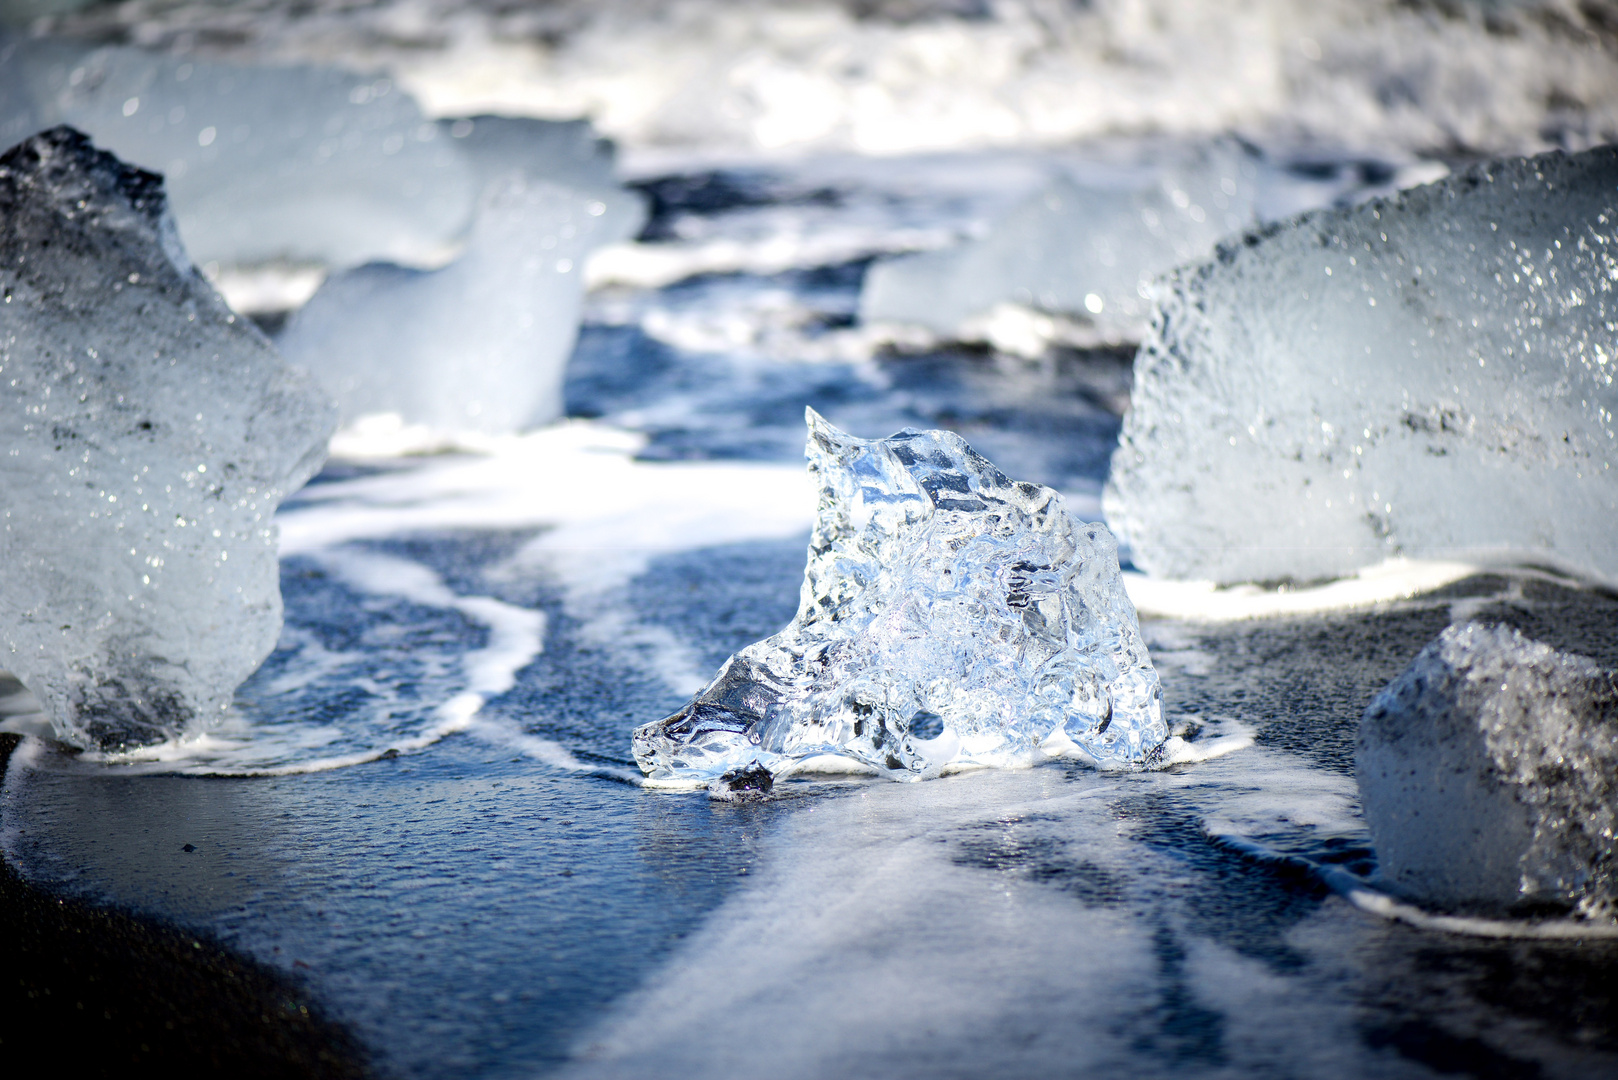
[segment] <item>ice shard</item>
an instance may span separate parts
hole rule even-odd
[[[0,157],[0,337],[0,461],[6,495],[0,551],[7,572],[0,586],[0,662],[40,699],[61,737],[85,746],[117,748],[160,741],[215,720],[274,644],[282,621],[274,512],[281,497],[303,484],[322,462],[335,410],[308,377],[286,366],[254,326],[234,315],[190,265],[167,214],[161,178],[125,165],[69,128],[56,128],[26,140]]]
[[[948,249],[903,256],[875,263],[867,274],[859,302],[863,321],[919,325],[942,335],[957,335],[1001,304],[1078,317],[1110,337],[1134,336],[1151,313],[1145,287],[1152,278],[1184,262],[1205,257],[1220,238],[1255,223],[1255,162],[1241,150],[1221,145],[1198,161],[1167,173],[1159,183],[1134,190],[1088,188],[1061,177],[994,226],[986,236]]]
[[[467,228],[478,191],[471,171],[457,147],[390,81],[325,68],[228,65],[122,47],[92,48],[65,41],[0,37],[0,131],[15,140],[54,124],[71,124],[129,163],[163,174],[180,235],[192,259],[201,264],[250,265],[275,262],[351,266],[379,258],[418,264],[442,262]]]
[[[810,410],[807,458],[820,498],[797,615],[785,630],[730,657],[712,683],[673,716],[636,729],[632,749],[641,768],[655,780],[706,783],[717,792],[768,790],[769,780],[825,754],[903,781],[935,776],[947,767],[1023,764],[1074,751],[1105,764],[1141,764],[1166,740],[1159,687],[1119,571],[1115,543],[1105,526],[1075,520],[1052,488],[1010,480],[952,432],[907,430],[883,440],[862,440],[841,432]]]
[[[1104,500],[1108,519],[1132,547],[1136,563],[1158,575],[1223,582],[1327,579],[1392,556],[1460,557],[1524,552],[1606,580],[1618,580],[1618,390],[1613,383],[1618,364],[1618,147],[1481,164],[1439,183],[1347,210],[1312,213],[1228,243],[1210,262],[1174,273],[1162,286],[1152,330],[1137,357],[1134,391]]]
[[[286,357],[313,370],[339,401],[346,421],[374,413],[395,413],[408,422],[450,429],[507,432],[560,417],[563,373],[576,336],[584,293],[583,266],[591,250],[634,233],[644,216],[642,201],[611,179],[611,153],[582,125],[487,117],[446,122],[447,137],[462,146],[484,190],[464,252],[450,265],[430,272],[379,262],[330,277],[276,341]]]
[[[1511,627],[1470,624],[1448,628],[1366,709],[1359,732],[1356,771],[1384,882],[1397,891],[1428,903],[1501,909],[1546,904],[1574,908],[1587,915],[1618,916],[1618,868],[1613,859],[1614,832],[1618,827],[1618,680],[1592,661],[1531,641]]]

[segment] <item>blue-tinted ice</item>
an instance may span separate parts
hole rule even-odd
[[[675,715],[634,732],[635,759],[654,781],[712,783],[716,792],[759,786],[813,758],[831,754],[897,779],[932,778],[948,767],[1025,764],[1071,752],[1110,764],[1139,764],[1167,739],[1158,683],[1120,575],[1115,542],[1105,526],[1077,521],[1050,487],[1011,481],[952,432],[906,430],[885,440],[850,437],[810,411],[807,456],[820,499],[797,616],[785,630],[730,657],[714,681]]]
[[[1614,281],[1618,281],[1618,148],[1487,162],[1430,186],[1351,209],[1309,214],[1223,246],[1212,261],[1171,274],[1157,292],[1158,315],[1136,362],[1134,393],[1107,487],[1107,518],[1131,545],[1137,565],[1161,575],[1229,582],[1335,577],[1392,556],[1467,558],[1479,553],[1526,552],[1608,580],[1618,577],[1618,447]]]

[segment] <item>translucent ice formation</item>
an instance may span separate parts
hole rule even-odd
[[[875,264],[867,274],[860,301],[860,317],[866,321],[920,325],[940,334],[957,335],[1002,304],[1080,317],[1110,336],[1131,333],[1144,323],[1151,307],[1144,287],[1151,278],[1182,263],[1206,256],[1221,237],[1254,223],[1254,163],[1247,154],[1222,144],[1200,161],[1167,175],[1159,184],[1133,191],[1089,189],[1060,178],[997,224],[985,237],[948,249],[903,256]]]
[[[1214,261],[1174,274],[1162,287],[1152,331],[1136,360],[1135,387],[1105,498],[1108,519],[1133,548],[1136,563],[1158,575],[1224,581],[1331,578],[1394,555],[1441,557],[1524,550],[1600,577],[1618,580],[1618,386],[1618,343],[1611,329],[1618,317],[1618,148],[1483,164],[1439,183],[1352,209],[1313,213],[1222,246]]]
[[[83,745],[116,748],[162,740],[214,720],[275,643],[282,619],[273,510],[320,466],[334,409],[306,376],[287,368],[253,326],[235,317],[190,265],[167,217],[161,178],[124,165],[69,128],[57,128],[28,139],[0,157],[0,368],[7,388],[0,419],[6,493],[0,551],[7,572],[0,586],[0,661],[40,699],[60,736]]]
[[[1525,902],[1567,905],[1587,914],[1618,915],[1618,867],[1613,866],[1613,834],[1618,825],[1618,681],[1591,661],[1531,641],[1509,627],[1470,625],[1448,628],[1368,707],[1360,726],[1356,773],[1385,883],[1392,888],[1427,902],[1508,908]]]
[[[0,38],[0,131],[10,142],[54,124],[71,124],[127,161],[164,175],[180,236],[197,263],[254,264],[276,261],[350,266],[381,257],[406,262],[440,261],[466,228],[478,191],[461,153],[421,113],[413,100],[388,82],[323,68],[231,66],[122,48],[91,49],[63,41]]]
[[[885,440],[857,440],[810,411],[807,458],[821,494],[798,613],[787,629],[732,656],[712,683],[676,714],[634,732],[635,759],[652,779],[709,783],[716,793],[768,789],[773,779],[820,755],[838,755],[894,779],[935,777],[947,766],[1023,764],[1075,749],[1098,762],[1140,763],[1166,740],[1159,688],[1119,571],[1115,543],[1103,525],[1077,522],[1050,488],[1009,480],[953,433],[906,430]]]
[[[466,248],[456,261],[439,270],[423,271],[385,263],[369,264],[328,279],[277,340],[284,356],[313,370],[338,399],[345,418],[393,412],[408,422],[452,429],[507,432],[560,416],[563,371],[575,340],[584,293],[583,265],[592,249],[634,233],[644,216],[640,200],[611,181],[611,160],[585,126],[482,117],[446,124],[450,139],[462,144],[485,186]]]

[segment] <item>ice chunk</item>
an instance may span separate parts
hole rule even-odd
[[[481,185],[513,172],[528,180],[543,179],[577,188],[616,188],[615,167],[616,154],[612,142],[599,138],[587,120],[560,121],[493,115],[438,120],[440,130],[466,155]]]
[[[286,357],[315,371],[339,401],[346,419],[389,412],[411,423],[451,429],[507,432],[560,417],[562,377],[576,336],[584,290],[583,265],[592,249],[635,233],[645,216],[641,199],[613,182],[611,148],[594,137],[588,125],[486,116],[442,122],[448,140],[460,144],[484,191],[465,252],[448,267],[426,272],[379,262],[332,277],[292,319],[277,342]]]
[[[1076,521],[1049,487],[1009,480],[952,432],[906,430],[885,440],[863,441],[839,431],[810,410],[807,458],[820,498],[798,613],[787,629],[730,657],[712,683],[672,717],[636,729],[632,746],[640,767],[655,780],[712,782],[715,791],[762,790],[759,768],[776,777],[813,757],[835,754],[899,780],[936,776],[945,766],[1022,764],[1075,748],[1103,763],[1141,763],[1166,740],[1158,684],[1120,575],[1114,541],[1104,526]]]
[[[1506,908],[1525,903],[1575,906],[1586,914],[1618,915],[1618,866],[1613,865],[1613,836],[1618,824],[1618,681],[1591,661],[1527,639],[1513,628],[1472,624],[1447,628],[1367,709],[1360,725],[1356,770],[1384,881],[1390,887],[1428,903]]]
[[[563,375],[577,332],[584,291],[581,267],[606,220],[604,201],[591,194],[544,183],[530,184],[511,177],[486,193],[465,253],[448,267],[426,272],[379,262],[332,277],[289,322],[277,344],[288,359],[312,369],[339,401],[345,421],[376,413],[395,413],[408,422],[452,429],[505,433],[561,416]]]
[[[992,317],[1000,304],[1077,316],[1113,337],[1136,334],[1151,310],[1144,286],[1151,278],[1189,260],[1205,257],[1220,238],[1254,223],[1255,164],[1247,154],[1221,145],[1197,163],[1169,172],[1157,185],[1131,191],[1088,188],[1061,177],[997,224],[985,237],[948,249],[898,257],[875,264],[867,274],[860,301],[861,320],[919,325],[942,335],[970,334],[972,321]]]
[[[272,516],[279,500],[319,468],[335,410],[307,377],[286,367],[255,328],[232,313],[190,265],[166,214],[161,178],[124,165],[69,128],[56,128],[26,140],[0,157],[0,372],[7,388],[0,429],[6,495],[0,553],[7,570],[0,588],[0,661],[40,699],[60,736],[80,744],[113,748],[156,741],[212,721],[275,644],[281,617],[276,539]]]
[[[1335,577],[1394,555],[1456,558],[1488,549],[1531,552],[1605,579],[1618,579],[1618,387],[1618,344],[1610,328],[1618,318],[1618,147],[1481,164],[1437,184],[1351,209],[1313,213],[1222,246],[1214,260],[1173,274],[1162,287],[1152,331],[1136,360],[1135,386],[1105,497],[1107,518],[1132,547],[1136,563],[1158,575],[1225,582]]]
[[[164,175],[180,237],[197,263],[254,264],[276,261],[351,266],[381,258],[410,263],[442,262],[466,229],[478,193],[471,171],[457,147],[423,116],[413,100],[389,82],[324,68],[233,66],[124,48],[91,49],[61,40],[0,40],[0,131],[16,139],[53,124],[71,124],[127,161]]]
[[[472,117],[439,120],[440,126],[468,162],[480,191],[487,192],[515,181],[528,185],[543,183],[566,187],[601,204],[591,234],[591,245],[601,245],[633,236],[643,225],[647,211],[642,195],[625,189],[615,177],[616,150],[610,141],[598,137],[589,121],[581,120],[561,121],[487,115]]]

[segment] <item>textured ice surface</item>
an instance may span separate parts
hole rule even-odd
[[[713,682],[675,715],[636,730],[633,751],[643,770],[656,780],[713,782],[716,791],[767,789],[771,778],[816,755],[840,755],[900,780],[936,776],[945,766],[1022,764],[1074,748],[1104,763],[1139,763],[1166,740],[1159,687],[1119,572],[1115,543],[1103,525],[1077,522],[1050,488],[1009,480],[954,433],[905,431],[884,440],[860,440],[838,430],[810,411],[807,457],[820,497],[798,613],[787,629],[730,657]]]
[[[583,264],[592,249],[634,233],[645,214],[639,198],[611,181],[611,157],[583,125],[482,117],[445,123],[448,139],[462,145],[484,189],[469,239],[461,256],[442,269],[427,271],[377,262],[331,277],[290,322],[276,344],[288,358],[313,370],[338,400],[345,418],[392,412],[408,422],[454,429],[506,432],[561,416],[562,374],[576,338],[584,291]]]
[[[1608,579],[1618,577],[1618,452],[1615,319],[1618,315],[1618,148],[1483,164],[1439,183],[1355,208],[1311,214],[1222,246],[1214,261],[1176,273],[1162,286],[1153,328],[1136,361],[1135,388],[1106,492],[1107,519],[1132,546],[1136,563],[1158,575],[1219,581],[1313,579],[1339,575],[1394,555],[1445,557],[1493,549],[1527,550]]]
[[[1198,162],[1170,172],[1157,184],[1132,191],[1088,188],[1062,177],[997,223],[985,237],[943,250],[898,257],[873,265],[866,278],[859,309],[862,320],[920,325],[941,334],[955,334],[969,321],[1004,303],[1080,317],[1115,335],[1130,332],[1144,322],[1151,308],[1145,286],[1151,278],[1185,262],[1207,256],[1220,238],[1254,223],[1255,161],[1243,152],[1221,144]]]
[[[1480,903],[1504,908],[1520,902],[1566,904],[1590,914],[1613,914],[1618,895],[1618,869],[1613,860],[1614,831],[1618,824],[1618,681],[1591,661],[1530,640],[1512,628],[1473,623],[1447,629],[1369,706],[1361,722],[1356,765],[1361,794],[1386,884],[1402,892],[1434,903]]]
[[[0,364],[7,389],[0,420],[5,502],[0,554],[7,569],[0,595],[1,662],[40,698],[62,738],[110,748],[157,741],[214,720],[274,645],[282,621],[273,512],[282,496],[301,485],[321,464],[334,410],[308,378],[286,367],[254,327],[234,316],[188,262],[165,211],[161,179],[124,165],[69,128],[58,128],[26,140],[0,157]]]
[[[471,171],[451,141],[391,82],[318,67],[233,66],[124,48],[89,49],[65,41],[0,39],[0,129],[8,145],[38,129],[70,123],[125,160],[163,175],[181,238],[196,263],[251,264],[280,260],[346,266],[381,257],[406,262],[441,259],[465,229],[477,194]]]

